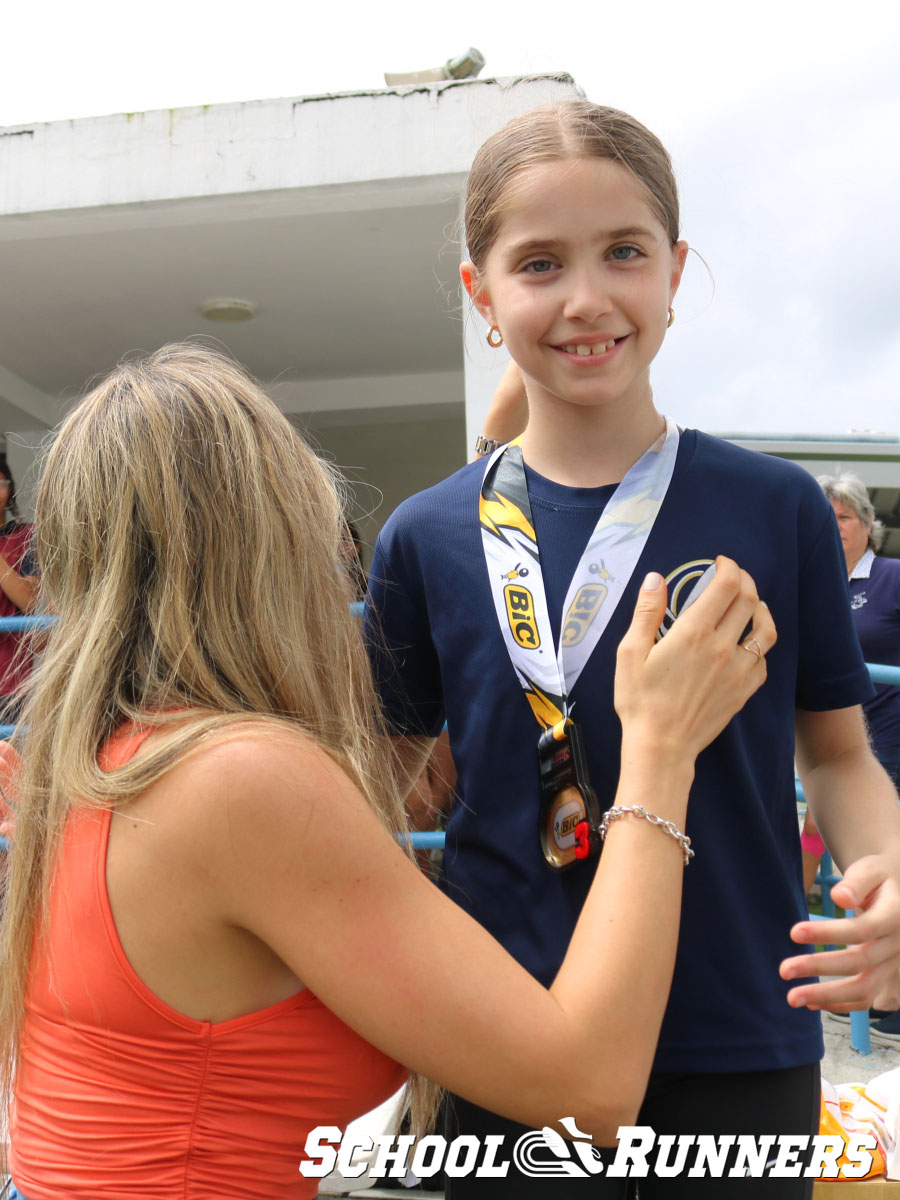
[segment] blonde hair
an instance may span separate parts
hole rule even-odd
[[[358,624],[349,612],[346,577],[339,561],[343,522],[338,481],[255,383],[233,361],[197,344],[174,344],[138,361],[125,362],[86,395],[62,425],[43,462],[36,504],[35,541],[44,599],[60,616],[34,677],[22,719],[28,731],[19,739],[23,762],[0,936],[0,1068],[8,1095],[23,1015],[30,955],[66,818],[75,805],[119,806],[146,788],[201,742],[220,736],[247,720],[300,727],[329,753],[363,791],[389,830],[405,830],[405,819],[380,736],[378,708]],[[111,774],[98,767],[98,750],[115,730],[128,720],[172,728],[148,753]]]
[[[572,158],[585,157],[612,160],[629,171],[643,188],[650,207],[666,231],[672,246],[679,240],[679,199],[670,156],[657,137],[629,114],[583,100],[575,100],[537,107],[515,118],[485,142],[476,153],[469,175],[464,216],[466,242],[471,260],[481,270],[502,224],[504,201],[517,176],[532,166]]]

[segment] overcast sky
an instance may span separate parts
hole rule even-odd
[[[900,432],[900,5],[894,0],[858,0],[854,3],[760,0],[744,7],[717,0],[622,0],[617,5],[464,0],[442,7],[420,0],[384,4],[257,0],[245,4],[163,0],[137,5],[92,0],[48,4],[34,0],[4,5],[0,126],[157,108],[382,87],[384,71],[408,71],[436,65],[474,45],[487,57],[486,76],[567,70],[592,100],[627,109],[660,135],[673,155],[682,191],[684,235],[695,250],[676,308],[677,318],[653,375],[659,407],[683,422],[717,430]]]

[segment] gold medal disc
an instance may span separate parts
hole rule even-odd
[[[544,818],[542,845],[544,854],[550,864],[557,869],[567,866],[576,861],[576,850],[578,845],[575,835],[575,827],[586,818],[585,802],[579,789],[571,784],[558,792],[547,806]]]

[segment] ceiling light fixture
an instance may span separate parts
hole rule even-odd
[[[203,302],[200,307],[200,311],[205,318],[211,321],[221,323],[237,323],[251,320],[256,314],[258,305],[254,302],[238,298],[215,298]]]

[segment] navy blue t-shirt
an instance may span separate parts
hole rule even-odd
[[[809,1064],[822,1056],[819,1016],[788,1007],[777,965],[798,950],[787,935],[792,924],[807,915],[802,885],[793,767],[795,709],[825,710],[857,704],[873,694],[847,607],[843,555],[830,504],[810,475],[792,464],[758,455],[690,430],[682,434],[670,489],[621,603],[570,696],[584,733],[591,775],[602,809],[612,804],[618,779],[621,728],[612,703],[616,648],[629,624],[641,578],[652,569],[677,581],[698,563],[726,553],[751,573],[773,613],[780,640],[767,657],[768,681],[698,761],[686,822],[697,855],[685,872],[681,931],[672,989],[655,1064],[656,1070],[698,1072],[761,1070]],[[544,984],[553,981],[590,883],[593,868],[586,864],[557,875],[543,861],[539,843],[536,743],[540,731],[508,658],[490,593],[478,519],[478,496],[486,464],[478,461],[398,507],[379,537],[371,572],[367,620],[376,678],[394,732],[438,735],[446,715],[460,785],[447,830],[442,886]],[[532,475],[528,476],[548,597],[559,607],[589,533],[586,523],[605,505],[609,489],[569,489]]]
[[[872,663],[900,666],[900,560],[876,557],[872,560],[868,578],[851,578],[850,583],[850,600],[854,623],[865,660]],[[876,685],[874,698],[863,705],[873,745],[879,750],[900,745],[900,688],[887,685]]]

